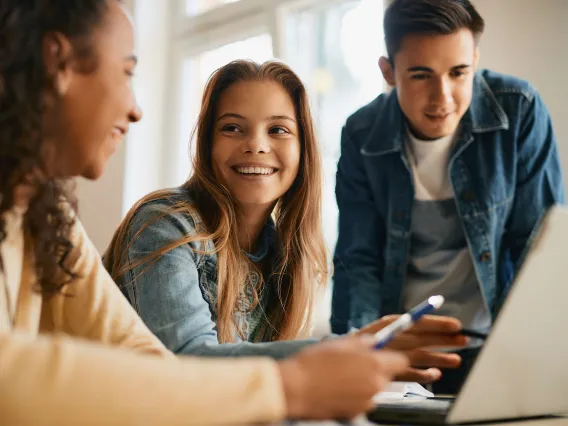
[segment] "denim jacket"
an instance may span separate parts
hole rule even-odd
[[[310,340],[261,343],[252,343],[242,340],[235,331],[235,344],[219,344],[216,325],[217,311],[217,261],[213,241],[209,240],[187,243],[161,256],[153,263],[149,262],[136,267],[120,277],[117,282],[123,293],[152,332],[173,352],[206,356],[269,356],[275,358],[283,358],[314,342]],[[175,196],[145,203],[136,212],[129,227],[125,241],[126,261],[133,263],[185,237],[205,232],[203,221],[197,213],[188,214],[184,212],[167,213],[174,203],[181,201],[191,204],[191,200],[185,189],[175,189]],[[267,255],[275,237],[273,221],[269,221],[261,233],[258,250],[253,254],[246,254],[254,261],[260,261]],[[238,327],[246,333],[250,315],[245,308],[235,313]],[[259,280],[259,275],[252,273],[252,281]],[[257,284],[250,282],[244,288]]]
[[[456,205],[473,260],[476,274],[493,317],[497,314],[513,280],[532,232],[545,210],[553,204],[565,202],[561,168],[552,123],[545,105],[535,89],[527,82],[483,69],[474,76],[472,102],[461,122],[459,139],[453,151],[448,167]],[[331,326],[334,333],[345,333],[352,327],[360,327],[384,315],[401,312],[411,233],[411,221],[414,192],[411,170],[404,147],[405,121],[394,90],[380,96],[349,117],[342,131],[341,150],[336,182],[336,195],[339,211],[339,235],[334,257],[335,272],[333,293]]]

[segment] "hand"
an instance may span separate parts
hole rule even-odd
[[[375,406],[371,399],[388,384],[396,374],[402,373],[409,365],[408,359],[402,354],[386,350],[377,351],[372,348],[373,340],[368,336],[351,336],[345,338],[324,342],[310,347],[290,358],[279,362],[287,406],[287,414],[288,418],[333,419],[351,419]]]
[[[411,366],[402,374],[397,376],[395,380],[408,381],[415,381],[421,383],[430,383],[439,379],[442,374],[439,368],[457,368],[462,361],[458,354],[431,351],[432,349],[446,347],[463,347],[467,345],[469,338],[456,334],[462,327],[461,322],[455,318],[432,315],[426,315],[407,330],[399,335],[388,344],[387,348],[402,351],[409,357]],[[358,333],[362,335],[374,334],[397,319],[400,315],[388,315],[362,328]]]

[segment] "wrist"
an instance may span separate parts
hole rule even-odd
[[[278,366],[280,373],[283,390],[286,403],[286,412],[288,418],[302,418],[305,414],[305,379],[303,375],[296,359],[289,359],[278,362]]]

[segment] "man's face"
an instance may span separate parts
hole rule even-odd
[[[386,58],[381,58],[380,66],[384,76],[389,85],[396,87],[400,105],[412,132],[418,137],[424,139],[436,139],[454,133],[471,102],[474,72],[478,59],[478,52],[472,32],[466,28],[448,35],[411,35],[404,38],[400,49],[394,56],[394,68]]]

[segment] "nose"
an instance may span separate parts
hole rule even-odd
[[[142,111],[139,105],[138,104],[136,97],[133,91],[132,87],[130,87],[129,97],[130,107],[128,113],[128,118],[129,122],[134,123],[140,121],[142,118]]]
[[[242,149],[242,153],[253,153],[251,154],[267,153],[271,151],[270,144],[267,140],[267,138],[262,135],[258,134],[259,135],[251,135],[251,137],[246,139],[243,144]]]
[[[451,81],[443,77],[434,80],[433,86],[431,92],[431,99],[432,103],[439,105],[447,105],[451,103],[452,97],[452,90]]]
[[[135,100],[134,103],[128,114],[128,118],[131,123],[137,122],[141,120],[143,115],[142,111],[140,107],[137,103]]]

